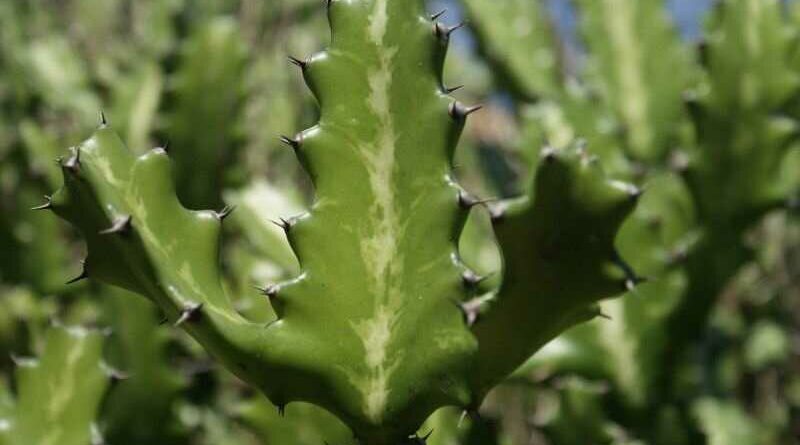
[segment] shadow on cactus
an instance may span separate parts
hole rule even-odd
[[[255,323],[236,312],[222,287],[218,257],[221,227],[229,211],[194,211],[185,209],[175,196],[169,154],[160,147],[136,158],[105,123],[61,162],[65,185],[51,197],[48,207],[81,230],[88,247],[83,276],[141,293],[158,305],[175,325],[185,329],[232,372],[261,391],[282,410],[289,402],[304,401],[323,407],[345,421],[361,444],[390,445],[425,442],[415,431],[437,408],[449,405],[475,411],[488,391],[529,358],[538,348],[570,326],[600,315],[596,302],[624,291],[636,278],[614,249],[615,234],[636,203],[640,191],[629,185],[606,179],[592,157],[578,147],[544,151],[529,197],[491,207],[493,223],[505,260],[502,287],[488,295],[475,295],[480,278],[460,260],[457,245],[465,219],[474,207],[485,205],[458,186],[452,173],[452,155],[468,116],[480,107],[468,107],[452,99],[442,80],[442,68],[452,29],[426,17],[421,1],[358,0],[328,2],[333,41],[329,49],[306,60],[293,59],[321,106],[318,125],[284,141],[292,147],[315,185],[315,201],[309,212],[275,221],[285,230],[302,272],[288,283],[260,283],[278,318],[267,323]]]

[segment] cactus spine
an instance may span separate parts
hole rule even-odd
[[[174,325],[182,327],[234,373],[266,394],[282,410],[288,402],[303,401],[321,406],[345,421],[363,445],[396,445],[410,440],[425,442],[415,431],[436,408],[451,405],[475,410],[488,390],[513,371],[541,346],[569,326],[600,314],[595,302],[621,292],[635,277],[613,248],[617,230],[637,201],[639,189],[606,179],[593,158],[580,148],[548,151],[542,159],[529,197],[494,209],[497,237],[506,259],[503,285],[497,294],[474,300],[478,278],[459,258],[457,244],[466,215],[480,203],[458,186],[452,174],[452,155],[467,117],[476,110],[451,99],[442,78],[442,68],[451,33],[459,27],[448,27],[425,16],[422,1],[360,0],[327,2],[333,39],[328,50],[306,59],[293,59],[320,104],[320,121],[315,127],[283,140],[294,150],[315,185],[315,202],[307,213],[278,219],[299,261],[301,274],[285,283],[261,283],[278,317],[265,324],[248,320],[234,310],[221,284],[218,261],[220,228],[229,212],[185,210],[174,194],[168,152],[159,148],[135,158],[106,123],[61,161],[65,185],[52,198],[52,210],[81,230],[89,248],[81,278],[89,277],[145,295],[163,310]]]

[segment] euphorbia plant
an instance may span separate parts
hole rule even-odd
[[[467,117],[477,109],[453,100],[442,80],[443,61],[453,29],[425,16],[422,1],[376,0],[328,1],[332,38],[330,49],[305,60],[294,59],[321,107],[319,124],[284,141],[292,147],[315,185],[315,201],[307,213],[279,220],[301,265],[301,273],[290,282],[262,284],[278,318],[266,324],[250,321],[236,312],[223,288],[218,258],[220,229],[228,211],[187,211],[174,193],[168,151],[157,148],[137,158],[129,152],[105,121],[91,138],[73,149],[61,162],[65,184],[46,205],[78,228],[89,246],[83,276],[132,290],[149,298],[237,376],[262,391],[280,408],[293,401],[309,401],[341,417],[362,444],[387,445],[425,441],[415,431],[436,408],[452,405],[475,410],[487,392],[549,340],[570,326],[601,314],[595,303],[622,291],[636,279],[613,248],[618,227],[634,207],[640,192],[634,187],[607,179],[584,149],[545,150],[528,196],[492,208],[496,239],[505,256],[502,285],[495,295],[475,296],[480,277],[460,260],[457,245],[466,216],[480,202],[459,187],[452,172],[452,155]]]

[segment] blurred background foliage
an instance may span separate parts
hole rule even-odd
[[[796,213],[800,178],[797,121],[800,116],[800,5],[772,0],[677,1],[645,0],[451,0],[428,2],[431,13],[448,7],[447,23],[468,20],[448,58],[445,75],[462,101],[487,105],[470,122],[457,152],[458,180],[477,196],[504,198],[520,193],[543,147],[582,144],[611,173],[647,189],[640,207],[621,235],[617,245],[647,282],[639,283],[622,299],[602,305],[608,318],[577,327],[546,346],[472,414],[443,409],[427,421],[433,445],[660,444],[793,444],[800,438],[800,231]],[[3,0],[0,9],[0,445],[51,443],[34,426],[71,424],[53,444],[332,445],[354,443],[350,433],[334,417],[309,405],[292,404],[281,417],[275,407],[209,360],[194,341],[161,322],[162,316],[144,299],[90,283],[64,284],[79,274],[83,248],[70,231],[45,212],[32,212],[59,183],[56,158],[106,118],[135,152],[164,146],[175,160],[178,195],[189,208],[236,206],[223,252],[228,291],[246,317],[267,320],[269,308],[251,286],[292,276],[299,267],[282,234],[269,220],[297,213],[310,203],[313,192],[294,155],[277,138],[315,123],[315,103],[286,56],[304,57],[323,47],[329,34],[322,0]],[[484,290],[497,286],[499,255],[489,235],[487,211],[473,213],[461,242],[465,258],[477,271],[492,275]],[[80,325],[91,329],[77,332],[62,325]],[[42,410],[58,399],[60,409]],[[36,392],[63,386],[69,391]]]

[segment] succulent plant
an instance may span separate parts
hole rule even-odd
[[[344,421],[362,443],[372,445],[425,442],[415,431],[432,412],[443,405],[475,410],[487,392],[562,330],[600,315],[596,302],[620,293],[637,279],[613,247],[617,230],[637,203],[639,189],[607,178],[582,147],[544,151],[528,196],[493,207],[495,233],[505,259],[502,285],[495,295],[474,295],[481,278],[459,259],[457,244],[467,214],[482,201],[472,197],[452,179],[452,155],[468,116],[479,109],[453,101],[442,79],[442,67],[451,33],[457,29],[427,18],[421,1],[360,0],[327,2],[332,32],[331,47],[309,59],[293,59],[320,104],[320,121],[315,127],[283,140],[293,148],[315,186],[315,202],[307,213],[278,219],[299,261],[301,273],[289,282],[264,284],[263,291],[278,316],[268,323],[250,321],[235,311],[220,281],[219,230],[230,210],[196,211],[185,209],[175,195],[168,152],[160,147],[136,158],[105,121],[89,140],[73,147],[61,162],[65,184],[46,205],[80,230],[89,248],[80,278],[88,277],[142,294],[158,305],[174,325],[184,328],[232,372],[267,395],[281,410],[288,402],[303,401],[323,407]]]
[[[75,327],[52,327],[47,331],[44,350],[40,358],[17,358],[16,386],[17,390],[16,398],[4,397],[3,407],[0,411],[0,442],[4,445],[84,445],[97,438],[93,423],[104,394],[110,380],[108,369],[101,360],[103,337],[102,333]]]

